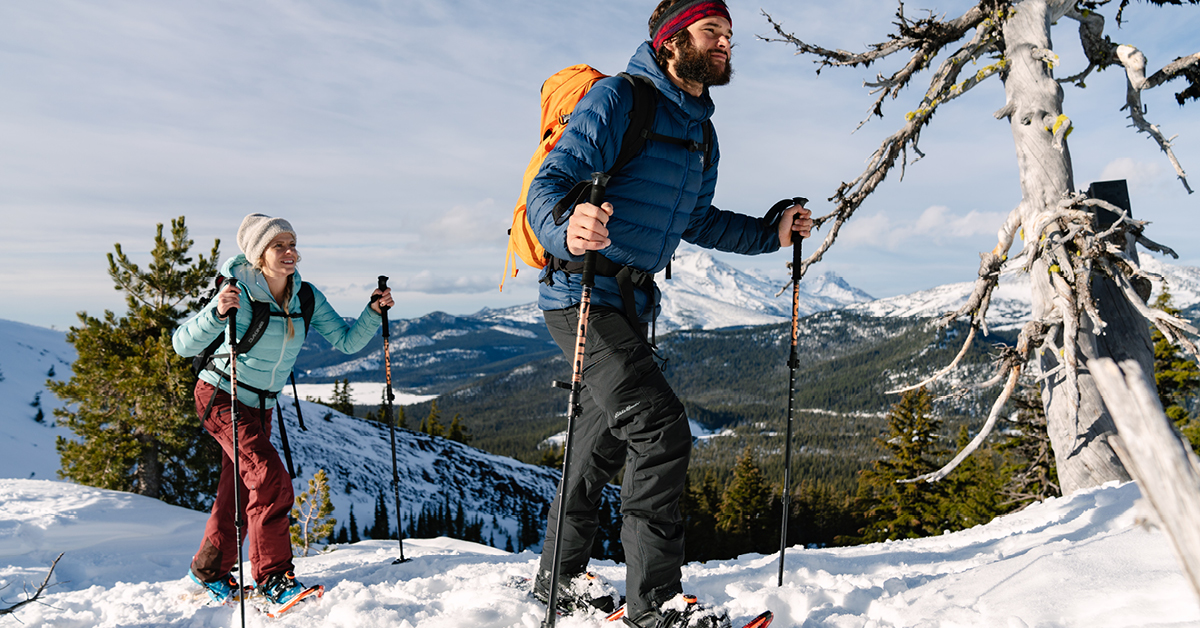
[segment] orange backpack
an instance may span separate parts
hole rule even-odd
[[[545,268],[549,257],[528,222],[526,203],[529,186],[540,170],[545,157],[553,150],[564,131],[576,105],[597,81],[608,76],[587,65],[580,64],[563,69],[547,79],[541,87],[541,142],[531,158],[524,175],[520,197],[514,209],[506,256],[506,264],[500,285],[502,291],[505,279],[517,275],[518,269],[515,258],[519,256],[528,265],[537,269]],[[618,157],[609,174],[615,173],[642,150],[652,127],[658,91],[647,79],[622,73],[618,75],[630,81],[634,88],[634,100],[630,123],[624,135]]]

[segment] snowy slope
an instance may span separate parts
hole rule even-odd
[[[788,550],[784,587],[776,588],[777,556],[748,555],[735,560],[686,565],[683,586],[707,603],[724,605],[735,620],[747,621],[765,607],[776,612],[775,628],[949,627],[1046,628],[1200,627],[1200,605],[1179,570],[1164,535],[1136,526],[1138,488],[1110,485],[1047,502],[969,530],[931,538],[845,548]],[[228,626],[237,622],[237,607],[206,607],[177,599],[186,588],[182,579],[201,532],[204,515],[136,496],[48,481],[0,479],[0,582],[8,605],[20,599],[22,584],[40,582],[55,555],[66,551],[43,603],[27,605],[15,616],[24,626],[107,627]],[[486,547],[443,538],[407,540],[408,564],[391,565],[395,542],[367,541],[297,561],[298,578],[307,583],[322,583],[329,589],[321,602],[276,621],[248,612],[247,626],[299,626],[419,628],[539,626],[545,609],[507,582],[533,573],[537,556],[529,551],[514,555]],[[624,567],[601,561],[592,568],[624,591]],[[560,618],[562,628],[611,626],[591,615]]]
[[[516,538],[518,515],[524,511],[540,512],[553,497],[560,474],[554,469],[526,464],[510,458],[490,454],[459,443],[408,430],[396,430],[397,465],[400,478],[400,497],[406,521],[425,506],[436,507],[448,500],[453,508],[462,503],[467,519],[484,519],[483,538],[494,538],[495,545],[505,547],[507,535]],[[376,496],[383,494],[394,521],[390,432],[384,425],[343,415],[318,404],[300,402],[308,432],[299,430],[292,398],[282,397],[281,407],[288,430],[289,442],[300,478],[295,481],[297,494],[307,486],[300,481],[311,478],[318,468],[326,470],[331,488],[331,496],[339,521],[345,523],[352,503],[359,526],[371,523]],[[277,433],[272,435],[276,447],[282,452]],[[610,500],[616,501],[616,489],[610,489]]]
[[[0,477],[54,479],[59,465],[55,445],[55,436],[71,436],[71,431],[56,426],[53,410],[61,405],[55,396],[44,388],[47,379],[66,380],[71,376],[71,365],[75,359],[75,350],[66,341],[63,332],[0,319],[0,453]],[[43,422],[34,421],[39,406],[43,414]]]
[[[401,500],[406,522],[425,507],[462,504],[467,518],[484,520],[483,537],[504,548],[508,537],[516,538],[518,515],[524,511],[541,512],[556,490],[559,473],[553,469],[526,464],[443,439],[405,430],[396,430],[397,464],[401,481]],[[68,378],[74,354],[63,333],[0,319],[0,447],[0,478],[55,478],[60,463],[55,447],[55,437],[75,438],[66,428],[50,427],[58,400],[43,388],[51,365],[58,379]],[[345,524],[352,504],[359,527],[371,524],[376,498],[383,492],[393,521],[391,438],[385,425],[345,416],[321,405],[301,401],[300,406],[308,431],[300,431],[293,399],[283,395],[281,406],[298,475],[294,483],[297,494],[307,488],[307,481],[319,468],[327,471],[338,519]],[[30,402],[39,393],[46,421],[37,424]],[[277,428],[271,436],[279,452],[283,452]],[[614,488],[609,493],[610,502],[617,500]]]

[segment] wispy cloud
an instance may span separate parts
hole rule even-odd
[[[913,219],[907,219],[885,212],[859,217],[848,223],[840,239],[848,246],[876,247],[892,250],[922,246],[946,244],[993,234],[1001,227],[1007,215],[995,212],[970,211],[964,214],[957,214],[946,206],[931,206]]]
[[[526,270],[499,295],[494,291],[504,264],[504,240],[525,165],[537,141],[538,89],[545,77],[568,64],[589,63],[610,74],[621,70],[644,37],[651,2],[621,0],[599,3],[552,0],[400,0],[385,3],[332,0],[172,3],[137,0],[51,0],[0,3],[0,63],[5,92],[0,101],[0,238],[0,316],[37,324],[70,325],[75,311],[120,307],[105,271],[104,254],[118,241],[132,254],[148,250],[155,224],[185,214],[199,249],[220,237],[224,255],[236,253],[235,232],[243,215],[256,211],[287,217],[300,231],[305,277],[319,283],[346,314],[359,310],[371,276],[387,273],[409,292],[395,315],[418,315],[434,309],[469,311],[535,298],[534,271]],[[733,3],[739,72],[732,85],[714,91],[722,156],[717,206],[759,215],[779,198],[805,194],[819,212],[839,183],[861,172],[863,161],[921,96],[919,87],[884,105],[887,117],[850,134],[869,106],[862,82],[887,67],[827,69],[818,77],[811,61],[795,58],[788,46],[754,40],[769,29],[757,6]],[[927,158],[909,169],[905,182],[889,181],[853,221],[827,260],[836,264],[843,248],[864,261],[866,248],[943,258],[956,240],[988,240],[1019,195],[1012,158],[1007,128],[991,116],[1004,96],[994,88],[959,99],[922,135]],[[1170,181],[1171,175],[1154,172],[1158,151],[1152,143],[1126,129],[1119,112],[1125,85],[1104,75],[1090,85],[1085,102],[1068,93],[1077,129],[1071,140],[1079,171]],[[769,2],[762,7],[807,41],[851,50],[888,38],[896,7],[869,0],[834,3]],[[1179,133],[1181,158],[1200,153],[1185,147],[1200,140],[1200,118],[1177,110],[1167,92],[1151,112],[1169,134]],[[1146,48],[1153,64],[1191,51],[1191,32],[1180,19]],[[873,280],[894,272],[887,286],[894,294],[960,278],[949,275],[913,277],[887,264],[869,271]],[[1168,184],[1145,205],[1174,212],[1190,201]],[[1155,14],[1149,12],[1121,30],[1123,41],[1154,34]],[[951,15],[975,2],[948,0],[937,7]],[[962,265],[973,269],[976,245],[961,247]],[[1195,232],[1194,218],[1172,230]]]

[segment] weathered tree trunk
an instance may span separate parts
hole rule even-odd
[[[1117,432],[1086,365],[1087,360],[1119,354],[1121,359],[1135,359],[1152,373],[1153,357],[1147,322],[1123,302],[1124,297],[1105,278],[1091,281],[1102,319],[1108,324],[1099,343],[1090,318],[1078,315],[1078,303],[1061,296],[1065,278],[1053,266],[1059,260],[1043,255],[1031,265],[1033,318],[1056,323],[1049,336],[1058,350],[1039,350],[1040,365],[1043,375],[1064,366],[1042,382],[1042,395],[1063,494],[1109,481],[1131,479],[1108,441]],[[1062,235],[1054,225],[1039,233],[1033,228],[1056,210],[1059,202],[1074,189],[1072,166],[1064,132],[1055,133],[1063,124],[1063,92],[1051,73],[1057,58],[1052,51],[1049,26],[1063,15],[1073,2],[1037,0],[1025,0],[1015,5],[1015,14],[1004,24],[1007,105],[996,115],[1010,117],[1019,165],[1023,198],[1021,207],[1024,247],[1039,247],[1042,236],[1057,237]]]
[[[138,464],[135,473],[138,494],[157,499],[161,498],[163,466],[159,456],[160,450],[158,441],[152,437],[140,437],[143,444],[141,460]]]
[[[1145,372],[1136,361],[1122,361],[1119,367],[1111,361],[1103,359],[1092,364],[1101,392],[1122,435],[1115,440],[1123,459],[1136,478],[1142,493],[1158,515],[1160,527],[1165,531],[1195,592],[1200,596],[1200,528],[1195,524],[1200,518],[1200,462],[1174,430],[1163,411],[1154,386],[1146,381]]]

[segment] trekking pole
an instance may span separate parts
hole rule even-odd
[[[297,415],[299,426],[302,431],[307,431],[303,419],[301,409],[299,402],[299,398],[297,386],[293,371],[290,375],[290,380],[293,390],[294,405]]]
[[[557,615],[556,610],[558,594],[557,585],[561,564],[561,538],[566,510],[565,505],[574,434],[574,424],[582,412],[580,398],[582,390],[583,368],[588,322],[597,255],[595,251],[589,250],[585,252],[581,282],[582,288],[575,351],[572,363],[572,379],[569,385],[561,382],[553,382],[554,387],[564,388],[570,390],[568,412],[567,435],[565,444],[562,476],[558,489],[558,504],[552,567],[549,589],[548,609],[546,618],[543,624],[543,628],[554,628]],[[592,178],[589,202],[598,207],[603,203],[607,183],[610,177],[602,172],[594,172]]]
[[[396,450],[395,421],[393,419],[393,406],[394,396],[391,383],[390,354],[389,342],[390,334],[387,311],[391,308],[381,305],[383,347],[385,368],[386,392],[385,417],[389,426],[391,445],[392,471],[392,482],[396,515],[397,533],[400,555],[392,564],[399,564],[409,562],[404,556],[402,523],[400,510],[399,483]],[[378,288],[381,292],[387,289],[388,276],[378,276]],[[381,295],[376,295],[371,298],[372,302],[379,299]]]
[[[778,585],[783,586],[785,553],[787,545],[787,532],[791,499],[791,473],[795,382],[798,365],[798,333],[799,301],[798,292],[803,258],[801,248],[802,240],[797,232],[793,232],[792,291],[792,310],[790,352],[788,362],[789,376],[784,474],[782,490],[782,515]],[[807,203],[807,199],[797,197],[791,200],[790,204],[803,206]]]
[[[242,534],[243,524],[239,491],[238,485],[241,483],[238,441],[237,388],[238,390],[237,375],[236,318],[237,308],[232,308],[227,311],[228,322],[227,337],[229,349],[231,411],[231,424],[232,434],[234,482],[233,480],[234,499],[235,533],[237,538],[238,568],[238,575],[237,579],[241,626],[245,628],[245,593],[243,581],[243,551]]]

